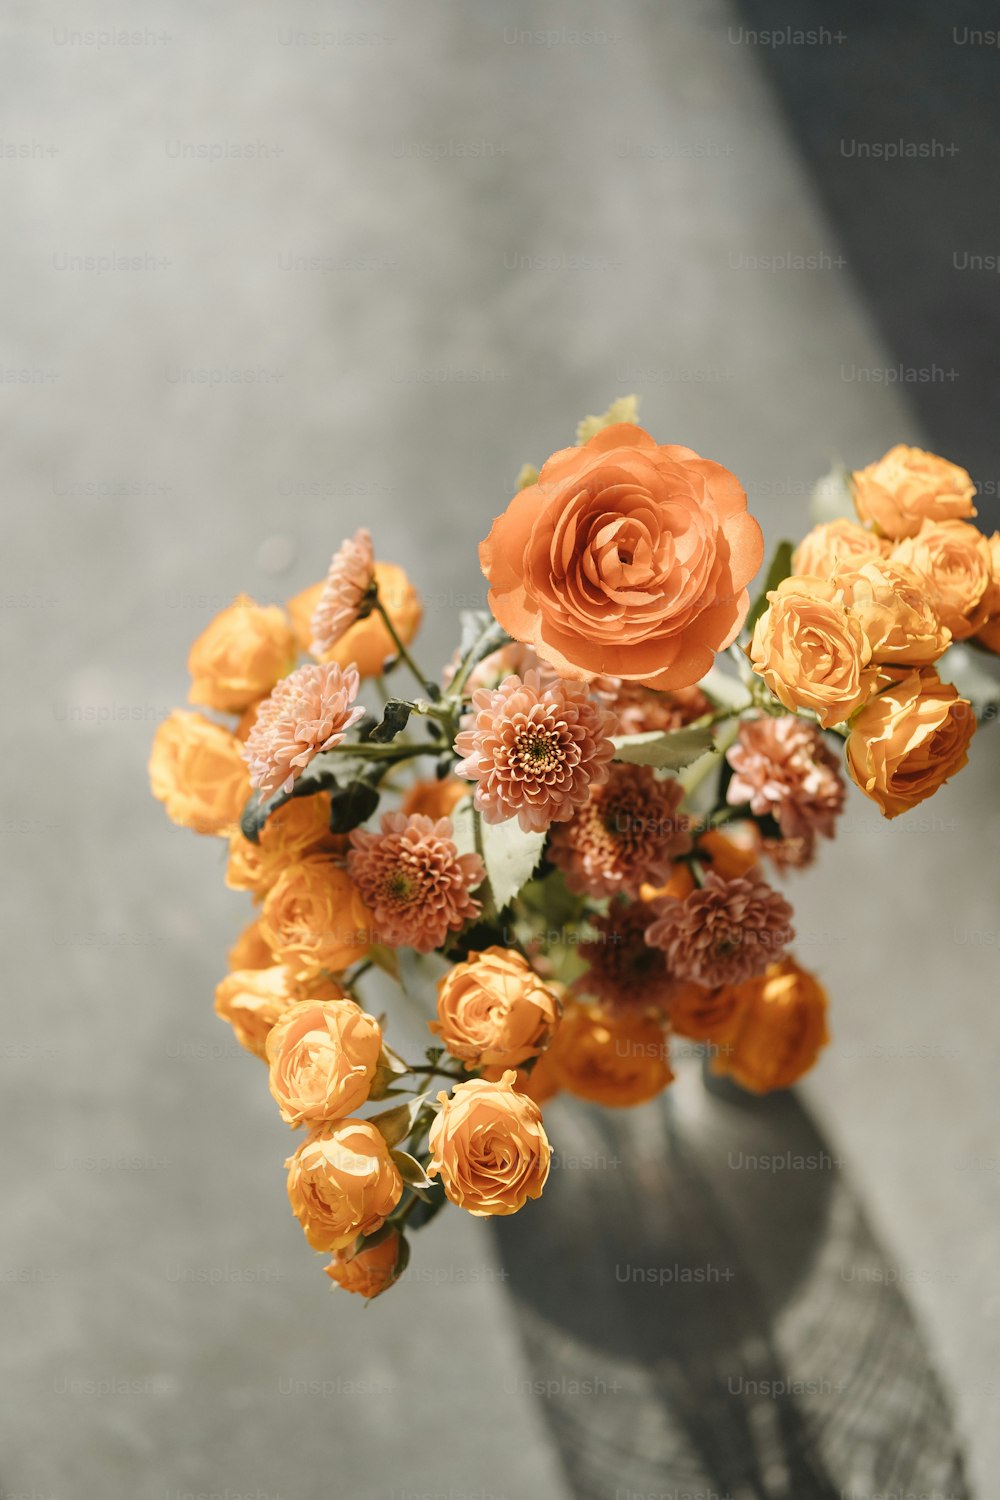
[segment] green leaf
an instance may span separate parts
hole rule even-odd
[[[482,823],[482,839],[483,857],[497,909],[501,910],[512,900],[531,877],[540,862],[547,833],[525,832],[514,818],[498,824]]]
[[[778,543],[772,558],[762,590],[752,606],[744,624],[744,631],[751,636],[756,622],[768,607],[767,594],[776,589],[781,582],[791,574],[794,544],[786,539]]]
[[[395,1147],[412,1133],[421,1110],[427,1102],[427,1095],[417,1096],[405,1103],[369,1117],[368,1122],[377,1128],[390,1148]]]
[[[653,731],[632,735],[614,737],[615,760],[631,764],[648,765],[658,769],[676,771],[683,769],[712,748],[713,736],[710,726],[690,726],[672,731]]]
[[[381,944],[372,944],[367,951],[367,956],[375,966],[385,973],[397,983],[401,983],[401,972],[398,952]]]
[[[463,611],[461,615],[460,664],[447,690],[453,696],[461,692],[470,673],[478,663],[510,641],[508,634],[487,611]]]
[[[450,816],[453,832],[452,837],[459,855],[474,853],[478,852],[476,842],[476,820],[472,794],[460,800],[452,810]]]
[[[405,1184],[422,1196],[424,1191],[433,1187],[433,1181],[427,1176],[423,1166],[416,1158],[404,1151],[393,1149],[390,1154]]]
[[[355,779],[346,786],[331,789],[330,831],[334,834],[345,834],[359,826],[377,809],[379,802],[379,793],[376,785],[368,777]],[[379,768],[379,780],[383,771]]]
[[[378,1063],[369,1090],[369,1098],[377,1100],[404,1092],[393,1087],[395,1080],[408,1074],[409,1070],[403,1060],[383,1041]]]
[[[382,719],[370,731],[366,739],[378,743],[390,743],[405,728],[413,710],[413,704],[404,700],[391,698],[385,704]]]

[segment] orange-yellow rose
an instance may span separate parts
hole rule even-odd
[[[294,1215],[298,1219],[313,1250],[333,1252],[347,1248],[360,1235],[369,1235],[378,1230],[398,1203],[404,1184],[383,1136],[371,1121],[349,1118],[312,1134],[288,1160],[288,1194]]]
[[[476,1216],[505,1216],[521,1210],[527,1200],[540,1197],[548,1175],[551,1152],[537,1103],[514,1089],[515,1073],[508,1069],[497,1083],[476,1079],[456,1085],[450,1097],[443,1092],[438,1095],[441,1108],[429,1132],[430,1161],[426,1169],[428,1176],[440,1176],[447,1199]]]
[[[373,612],[350,627],[335,645],[319,659],[324,662],[335,662],[344,667],[354,662],[362,678],[381,676],[385,659],[396,656],[397,650],[380,615]],[[418,593],[401,567],[392,563],[376,562],[374,571],[380,599],[404,645],[408,646],[415,637],[422,619],[422,607]],[[312,639],[311,621],[325,584],[321,580],[286,603],[299,646],[308,652]]]
[[[473,1069],[484,1065],[514,1068],[547,1047],[560,1015],[560,1002],[552,990],[546,987],[525,959],[515,951],[493,946],[453,966],[438,983],[437,1020],[428,1023],[447,1051]]]
[[[245,838],[239,830],[232,832],[225,884],[232,889],[249,891],[260,900],[275,883],[284,868],[313,852],[337,853],[345,841],[336,839],[329,832],[330,801],[328,794],[320,793],[312,796],[290,799],[269,815],[260,832],[260,841],[256,844]]]
[[[867,562],[887,556],[891,544],[876,533],[846,519],[838,519],[814,527],[803,539],[793,555],[793,574],[832,578],[847,570],[855,569]]]
[[[824,728],[844,721],[871,695],[877,675],[871,667],[871,646],[857,617],[848,610],[841,587],[831,581],[818,578],[791,576],[768,594],[769,605],[755,625],[749,656],[754,669],[786,708],[814,710]]]
[[[329,1265],[324,1268],[326,1275],[344,1290],[372,1299],[388,1289],[404,1270],[405,1242],[399,1231],[387,1224],[371,1238],[362,1238],[346,1250],[338,1250]]]
[[[746,985],[725,985],[710,989],[688,983],[670,1000],[669,1017],[671,1028],[679,1035],[692,1040],[720,1045],[728,1041],[738,1023],[739,1014],[746,998]]]
[[[227,957],[230,970],[255,969],[262,969],[270,967],[274,961],[271,951],[261,935],[259,920],[255,918],[247,925],[229,950]]]
[[[519,491],[480,547],[480,563],[490,586],[489,603],[494,616],[513,638],[529,644],[564,676],[585,680],[605,673],[665,690],[693,685],[709,671],[715,653],[734,641],[748,610],[747,586],[762,563],[763,541],[758,523],[747,513],[746,494],[730,471],[682,446],[660,446],[641,427],[624,422],[601,430],[582,446],[557,451],[543,466],[537,482]]]
[[[976,634],[986,621],[990,607],[993,562],[989,539],[973,526],[961,521],[926,522],[917,534],[899,543],[892,555],[893,559],[913,569],[927,580],[932,592],[935,607],[943,625],[949,629],[955,642]]]
[[[951,642],[951,633],[941,622],[935,606],[933,592],[922,575],[895,560],[882,559],[864,564],[841,579],[851,611],[859,621],[872,649],[872,661],[879,664],[910,666],[929,665],[940,657]]]
[[[325,1000],[302,1000],[287,1008],[268,1034],[265,1051],[269,1067],[269,1086],[284,1121],[295,1128],[303,1124],[312,1128],[346,1116],[367,1100],[380,1058],[382,1041],[380,1024],[352,999]]]
[[[900,444],[893,447],[878,461],[852,474],[852,485],[856,509],[861,520],[872,522],[888,538],[897,539],[915,535],[924,521],[941,521],[968,517],[976,514],[972,504],[975,488],[969,475],[963,468],[924,450]]]
[[[329,856],[313,855],[286,867],[264,900],[261,923],[262,935],[275,954],[297,980],[308,980],[325,970],[340,971],[362,958],[373,940],[373,918],[346,871]]]
[[[239,744],[232,733],[199,713],[176,709],[158,728],[154,737],[148,769],[152,794],[164,804],[168,816],[174,823],[203,834],[226,834],[237,824],[250,793],[248,769],[241,756]]]
[[[735,1028],[726,1039],[728,1045],[712,1059],[712,1072],[733,1077],[740,1085],[758,1094],[789,1087],[813,1066],[821,1049],[829,1040],[826,1023],[827,995],[814,976],[799,967],[793,959],[788,958],[771,965],[764,974],[738,987],[744,995]]]
[[[886,818],[893,818],[922,802],[967,763],[967,748],[977,725],[971,704],[959,696],[955,686],[942,683],[935,669],[928,667],[909,673],[880,692],[854,719],[846,745],[848,771],[861,790],[878,804]]]
[[[215,1009],[217,1014],[230,1024],[239,1043],[254,1055],[266,1061],[265,1044],[271,1029],[290,1007],[301,1000],[302,995],[283,967],[273,965],[269,959],[269,967],[238,969],[227,975],[215,989]],[[325,997],[333,1000],[344,997],[344,991],[332,981],[325,981],[321,987]]]
[[[259,606],[247,595],[239,595],[233,604],[216,616],[192,645],[187,662],[192,679],[189,702],[226,712],[242,713],[249,705],[267,695],[278,680],[293,668],[296,654],[295,640],[285,612],[276,606]]]
[[[983,608],[986,612],[986,621],[976,633],[976,637],[981,645],[994,652],[1000,653],[1000,531],[996,531],[989,539],[992,569],[991,583],[983,599]]]
[[[660,1094],[673,1078],[669,1060],[669,1043],[662,1022],[649,1014],[609,1016],[596,1007],[570,1003],[545,1057],[546,1073],[555,1087],[607,1107],[629,1107],[643,1103]]]
[[[442,780],[430,779],[418,781],[409,788],[401,804],[401,811],[408,815],[418,814],[430,817],[436,821],[451,815],[457,803],[470,793],[470,785],[454,777],[447,777]]]

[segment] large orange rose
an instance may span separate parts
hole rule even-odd
[[[667,1034],[660,1020],[647,1014],[609,1016],[596,1007],[570,1004],[547,1052],[540,1061],[550,1092],[561,1089],[606,1107],[629,1107],[646,1102],[662,1092],[674,1077],[670,1066]]]
[[[548,1177],[551,1152],[537,1103],[515,1089],[515,1072],[508,1069],[497,1082],[476,1079],[456,1085],[450,1097],[443,1092],[438,1095],[441,1108],[429,1132],[428,1143],[432,1154],[426,1170],[429,1177],[439,1175],[448,1200],[476,1216],[505,1216],[519,1211],[528,1199],[538,1199]]]
[[[294,667],[296,653],[294,636],[284,611],[275,606],[258,606],[249,596],[242,595],[213,619],[191,647],[187,664],[193,680],[189,696],[189,702],[222,711],[241,713],[271,691],[277,681]]]
[[[730,1076],[752,1092],[764,1093],[789,1087],[814,1065],[820,1050],[829,1040],[826,1024],[827,996],[818,981],[790,957],[771,965],[763,975],[739,987],[742,999],[735,1028],[726,1039],[728,1044],[712,1059],[712,1072]]]
[[[385,659],[396,656],[396,648],[380,615],[374,612],[349,627],[336,644],[320,658],[324,663],[335,662],[345,668],[353,662],[362,678],[381,676]],[[380,599],[404,645],[409,646],[420,626],[423,611],[419,595],[403,569],[394,563],[376,562],[374,570]],[[312,618],[324,587],[322,580],[288,601],[287,607],[298,642],[304,651],[309,651],[312,639]]]
[[[918,572],[927,580],[938,616],[955,641],[963,640],[981,629],[989,616],[993,576],[993,560],[989,539],[973,526],[959,520],[938,522],[926,522],[915,536],[908,537],[895,548],[891,558]]]
[[[846,760],[851,777],[865,794],[877,802],[886,818],[894,818],[932,795],[941,785],[967,763],[967,748],[977,725],[971,704],[960,697],[954,685],[943,684],[933,667],[913,671],[878,694],[854,719],[846,745]]]
[[[386,1143],[376,1126],[366,1119],[348,1119],[314,1133],[288,1160],[288,1193],[294,1215],[299,1219],[309,1244],[316,1250],[334,1252],[347,1248],[360,1235],[369,1235],[378,1230],[398,1203],[403,1191],[403,1182]]]
[[[198,713],[176,709],[156,730],[148,767],[151,789],[155,798],[163,803],[168,816],[174,823],[203,834],[228,834],[237,823],[250,793],[249,773],[241,754],[239,743],[231,732]]]
[[[215,990],[215,1012],[230,1024],[239,1043],[263,1061],[266,1057],[266,1040],[271,1030],[290,1007],[306,997],[306,989],[297,985],[290,979],[287,970],[268,959],[268,967],[250,967],[232,970]],[[332,981],[321,981],[308,986],[309,995],[317,994],[328,1000],[345,1000],[345,992]]]
[[[559,451],[544,464],[537,482],[519,491],[480,547],[481,568],[490,585],[489,605],[497,620],[515,639],[529,644],[564,676],[583,680],[606,673],[666,690],[695,684],[712,666],[713,654],[733,642],[748,611],[747,586],[761,564],[764,543],[758,523],[747,513],[746,494],[730,471],[682,446],[660,446],[642,428],[626,422],[601,430],[583,446]]]
[[[861,520],[873,522],[886,537],[897,539],[915,535],[923,522],[965,518],[976,514],[972,504],[975,488],[966,470],[938,456],[917,448],[900,444],[893,447],[878,461],[851,475],[856,509]]]
[[[332,858],[314,854],[286,867],[264,901],[260,934],[297,981],[308,981],[326,971],[341,971],[362,958],[373,941],[373,918],[347,873]]]

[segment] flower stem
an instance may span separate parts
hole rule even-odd
[[[433,686],[416,665],[406,648],[396,629],[394,624],[380,598],[376,597],[374,607],[381,617],[396,649],[399,660],[405,663],[414,677],[430,698],[434,698],[435,690]]]

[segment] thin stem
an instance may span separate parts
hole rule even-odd
[[[374,607],[380,615],[393,642],[400,660],[404,662],[416,680],[429,696],[433,696],[433,688],[429,681],[419,669],[409,654],[380,598],[376,597]]]

